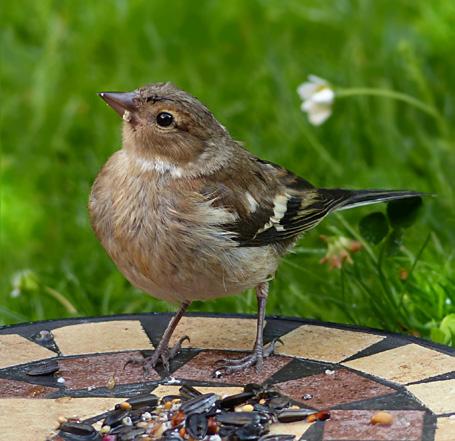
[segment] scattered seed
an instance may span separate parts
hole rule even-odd
[[[270,435],[265,435],[261,437],[258,441],[293,441],[295,437],[295,435],[281,434],[268,434]]]
[[[178,395],[166,395],[168,396],[163,396],[160,401],[162,405],[163,404],[167,402],[170,401],[172,402],[175,398],[176,399],[181,397]]]
[[[254,397],[254,393],[250,392],[243,392],[238,394],[237,394],[226,397],[221,400],[220,404],[221,408],[228,409],[232,409],[236,407],[237,406],[241,405],[250,399]]]
[[[95,440],[97,436],[97,432],[91,425],[82,423],[74,423],[68,422],[61,425],[60,431],[67,434],[75,435],[81,440]]]
[[[27,395],[31,397],[38,397],[44,394],[46,391],[45,387],[40,385],[34,385],[27,393]]]
[[[114,377],[112,376],[108,381],[106,385],[107,388],[111,390],[115,388],[116,384],[116,381]]]
[[[185,419],[185,413],[181,410],[180,410],[174,414],[171,420],[171,423],[174,428],[175,427],[182,423]]]
[[[191,437],[197,440],[201,440],[207,435],[208,427],[208,421],[206,415],[197,413],[191,414],[186,418],[185,423],[186,430]]]
[[[254,424],[252,425],[246,425],[242,427],[235,431],[235,436],[238,440],[243,441],[248,441],[256,439],[263,435],[269,428],[263,426],[259,424]]]
[[[215,418],[214,417],[210,417],[209,419],[208,417],[207,433],[212,435],[217,433],[219,429]]]
[[[132,405],[130,403],[126,402],[123,402],[116,405],[116,408],[118,408],[122,410],[130,410],[132,409]]]
[[[202,395],[202,393],[193,387],[189,385],[184,385],[179,388],[179,391],[182,397],[186,399],[194,398],[198,396]]]
[[[145,394],[147,395],[142,395],[128,399],[126,402],[130,404],[133,410],[146,407],[151,409],[149,410],[153,410],[158,404],[159,400],[157,396],[153,394]]]
[[[102,441],[180,441],[294,441],[293,435],[267,435],[270,425],[275,422],[286,423],[305,420],[309,422],[327,419],[331,415],[326,411],[317,412],[294,405],[272,385],[249,384],[245,386],[243,392],[222,398],[214,393],[203,394],[193,387],[185,385],[180,388],[180,395],[169,395],[160,399],[152,394],[146,394],[129,399],[116,405],[114,409],[107,413],[100,429],[96,431],[92,426],[76,421],[61,421],[60,437],[69,441],[83,440]]]
[[[309,415],[307,419],[306,418],[307,422],[324,421],[330,418],[330,414],[329,411],[324,410],[313,414]]]
[[[152,417],[152,416],[150,412],[144,412],[141,416],[141,418],[143,421],[147,421],[153,418]]]
[[[303,399],[305,400],[309,400],[313,398],[313,395],[312,395],[308,393],[307,393],[303,395]]]
[[[68,421],[66,417],[62,416],[58,416],[57,420],[59,424],[60,425],[61,425],[67,422]]]
[[[122,419],[122,424],[126,426],[132,426],[133,424],[131,417],[128,416]]]
[[[118,409],[118,410],[111,411],[106,417],[103,422],[103,425],[107,425],[113,427],[117,426],[121,424],[123,419],[127,417],[129,414],[129,412]]]
[[[103,434],[108,434],[110,432],[111,428],[111,427],[107,425],[103,425],[100,430],[100,433]]]
[[[51,361],[46,363],[39,366],[37,366],[26,371],[26,374],[30,376],[46,376],[51,375],[58,371],[59,367],[57,362],[54,360]]]
[[[280,396],[272,398],[269,402],[269,406],[274,410],[280,410],[289,407],[290,403],[290,400],[286,397]]]
[[[215,416],[217,422],[223,425],[231,426],[235,426],[254,425],[260,423],[260,417],[259,413],[255,412],[223,412]]]
[[[216,402],[220,397],[213,393],[207,393],[209,394],[204,394],[187,401],[183,402],[180,409],[187,414],[194,413],[202,413],[206,412],[214,406]]]
[[[383,411],[379,411],[372,416],[370,422],[371,424],[376,425],[390,426],[393,422],[393,415],[387,412]]]
[[[294,410],[296,409],[283,409],[278,413],[277,417],[278,421],[284,423],[288,423],[306,420],[310,416],[316,413],[314,410],[302,409]]]

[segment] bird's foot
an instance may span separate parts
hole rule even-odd
[[[278,338],[276,338],[265,347],[261,345],[256,346],[251,354],[241,358],[233,359],[222,359],[217,361],[216,364],[221,364],[221,366],[215,369],[212,375],[217,378],[237,372],[238,372],[250,367],[255,366],[257,372],[260,372],[263,366],[263,360],[268,357],[274,354],[277,342],[284,343]]]
[[[157,349],[148,357],[131,357],[125,364],[125,368],[128,364],[141,365],[143,368],[145,373],[147,374],[159,364],[161,364],[166,372],[169,372],[169,365],[170,361],[174,359],[181,350],[182,348],[182,343],[191,339],[187,336],[182,336],[171,349],[166,345],[158,345]]]

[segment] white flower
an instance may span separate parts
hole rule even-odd
[[[335,97],[335,93],[328,82],[314,75],[309,75],[308,80],[300,85],[297,90],[297,92],[302,100],[301,110],[307,113],[310,123],[317,126],[325,122],[330,116],[332,112],[332,107]]]

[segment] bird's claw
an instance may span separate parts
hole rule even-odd
[[[132,357],[125,363],[124,368],[125,369],[127,365],[131,364],[136,365],[141,365],[143,368],[145,374],[149,374],[160,362],[166,372],[169,372],[169,362],[175,358],[182,349],[182,343],[186,341],[190,342],[190,337],[186,336],[181,337],[172,348],[166,346],[162,348],[158,347],[151,356],[147,357]]]
[[[263,359],[268,357],[274,354],[277,342],[283,344],[282,340],[278,338],[274,338],[266,347],[256,347],[253,352],[242,358],[230,359],[221,359],[216,361],[214,365],[223,364],[218,368],[216,368],[212,373],[212,378],[217,378],[237,372],[253,366],[255,366],[257,372],[261,371],[263,364]]]
[[[284,343],[279,337],[275,337],[264,349],[264,357],[267,357],[274,354],[275,353],[276,345],[277,343],[281,343],[279,344],[284,345]]]
[[[169,354],[169,359],[171,360],[181,351],[183,342],[186,341],[190,342],[190,338],[186,335],[185,335],[181,337],[172,348],[168,350]]]

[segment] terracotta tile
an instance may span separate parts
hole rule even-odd
[[[57,417],[62,416],[68,418],[76,417],[83,419],[95,416],[113,408],[118,403],[124,401],[124,398],[74,398],[67,397],[56,399],[23,399],[16,398],[0,399],[0,417],[1,439],[12,441],[43,441],[52,431],[57,429],[58,425]]]
[[[242,371],[219,378],[212,378],[212,374],[215,368],[215,362],[223,358],[238,358],[248,354],[244,353],[234,353],[219,351],[206,351],[198,354],[183,366],[173,373],[174,377],[180,379],[207,381],[220,383],[239,384],[243,385],[247,383],[261,383],[267,380],[271,376],[286,365],[292,360],[288,357],[276,356],[269,357],[264,360],[264,365],[261,372],[257,373],[255,367],[249,368]]]
[[[133,358],[142,358],[140,352],[128,352],[124,353],[105,354],[73,358],[62,359],[58,361],[59,367],[58,375],[65,379],[65,387],[69,389],[78,389],[106,387],[111,383],[115,385],[139,383],[146,381],[153,381],[161,378],[156,371],[152,370],[146,376],[141,365],[130,363],[126,363]]]
[[[268,435],[276,434],[277,435],[285,435],[287,434],[296,436],[295,440],[299,440],[303,434],[307,431],[312,424],[305,422],[296,422],[292,423],[275,423],[270,425],[270,430]]]
[[[297,401],[301,402],[307,406],[319,409],[329,408],[340,404],[369,399],[393,393],[396,391],[386,386],[363,377],[345,369],[340,369],[331,374],[326,373],[310,376],[275,384],[284,394]],[[306,400],[302,399],[304,394],[310,394],[313,398]]]
[[[63,355],[72,355],[96,353],[136,350],[149,350],[153,349],[153,345],[147,336],[139,321],[126,321],[115,321],[84,323],[66,326],[59,328],[53,330],[54,338]]]
[[[23,337],[16,334],[7,334],[5,335],[0,335],[0,369],[11,366],[54,357],[58,354],[30,341]]]
[[[0,398],[10,398],[14,397],[33,398],[42,398],[59,389],[50,387],[28,383],[26,382],[0,378]]]
[[[364,441],[420,441],[422,436],[424,411],[386,411],[393,415],[393,423],[389,426],[372,425],[370,422],[371,418],[377,411],[361,410],[336,410],[331,412],[331,418],[325,422],[323,441],[340,441],[344,440],[355,441],[359,440]]]
[[[337,363],[355,354],[384,339],[386,337],[361,332],[311,325],[302,325],[282,337],[284,344],[277,347],[277,353],[308,359]]]
[[[453,441],[455,432],[455,418],[451,417],[443,417],[437,419],[437,426],[435,434],[435,438],[434,441]]]
[[[237,394],[243,391],[243,387],[233,387],[201,386],[195,386],[195,388],[199,391],[204,394],[209,393],[214,393],[219,395],[222,397]],[[168,395],[179,395],[179,389],[181,385],[160,385],[151,392],[160,397]]]
[[[455,379],[438,381],[410,385],[406,388],[426,406],[436,414],[455,413]]]
[[[207,349],[249,350],[253,348],[256,335],[256,319],[250,319],[211,317],[183,317],[176,329],[171,340],[171,345],[175,343],[179,338],[185,335],[189,336],[192,341],[184,343],[184,347],[189,347]]]
[[[449,372],[455,370],[455,357],[450,356],[415,344],[410,344],[385,351],[369,356],[350,361],[343,364],[357,370],[395,382],[402,384],[406,384]]]

